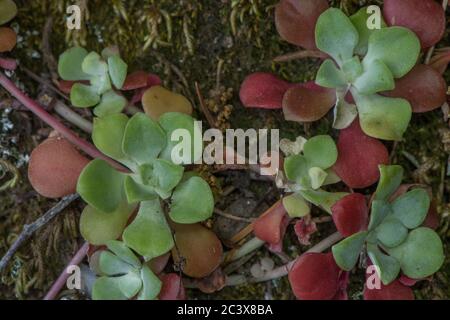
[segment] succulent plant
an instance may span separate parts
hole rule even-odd
[[[432,229],[422,226],[429,211],[430,203],[430,198],[426,190],[422,188],[417,188],[400,195],[394,193],[402,182],[403,170],[401,166],[393,165],[391,166],[380,166],[380,181],[372,201],[370,219],[367,218],[367,212],[362,195],[353,194],[343,198],[334,205],[332,209],[335,222],[339,232],[347,238],[332,247],[333,256],[338,266],[345,271],[350,271],[355,265],[362,251],[366,252],[373,264],[377,267],[377,271],[383,284],[388,285],[396,279],[400,272],[412,279],[421,279],[429,276],[438,271],[444,260],[443,247],[439,236]]]
[[[99,117],[120,113],[127,104],[127,100],[115,90],[121,90],[127,77],[127,64],[120,57],[118,50],[107,48],[103,51],[101,55],[95,52],[89,52],[85,49],[80,47],[73,47],[61,54],[58,64],[58,72],[62,79],[66,81],[75,81],[71,88],[70,97],[73,106],[81,108],[87,108],[94,107],[94,114]]]

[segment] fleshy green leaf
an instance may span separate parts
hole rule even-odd
[[[353,85],[358,91],[360,93],[364,95],[371,95],[379,92],[393,90],[395,87],[395,82],[392,74],[388,67],[380,60],[375,60],[370,63],[370,65],[364,65],[364,72],[354,81]]]
[[[347,84],[344,73],[336,67],[335,63],[330,59],[326,59],[322,64],[319,69],[317,73],[315,82],[319,85],[323,87],[330,88],[336,88],[346,86]]]
[[[167,134],[167,145],[161,154],[161,158],[171,161],[177,164],[191,164],[201,158],[203,153],[203,141],[201,129],[194,118],[186,114],[174,112],[169,112],[161,115],[159,119],[160,124]],[[180,133],[181,137],[176,134],[176,133]],[[171,138],[175,131],[173,139]],[[184,133],[187,135],[185,138]]]
[[[109,165],[106,161],[99,159],[95,159],[89,163],[80,174],[77,185],[77,191],[83,199],[85,201],[94,208],[103,212],[111,212],[117,209],[122,200],[123,190],[123,183],[125,175],[117,171]]]
[[[338,96],[334,110],[334,115],[333,128],[340,130],[344,129],[350,126],[358,115],[358,113],[356,105],[345,101],[345,96],[339,96]]]
[[[394,258],[384,254],[380,251],[376,245],[368,244],[368,254],[373,264],[378,267],[379,276],[384,285],[387,285],[396,279],[400,271],[400,263]]]
[[[406,75],[414,66],[418,59],[421,48],[419,39],[412,31],[406,28],[395,26],[396,27],[391,27],[374,30],[369,38],[368,45],[368,51],[363,61],[363,65],[367,66],[371,64],[376,60],[381,60],[391,71],[395,78],[400,78]]]
[[[318,190],[303,190],[299,192],[305,199],[313,204],[322,208],[330,214],[331,214],[331,207],[338,201],[349,193],[341,192],[333,193],[324,191],[320,189]]]
[[[286,158],[284,162],[284,172],[286,176],[290,181],[294,181],[301,184],[306,185],[310,185],[308,174],[310,166],[304,156],[300,155],[293,155]],[[305,179],[306,176],[306,181]]]
[[[349,19],[341,10],[334,8],[330,8],[321,14],[317,22],[315,32],[316,44],[319,49],[333,57],[341,65],[344,61],[353,57],[353,53],[358,41],[359,36],[357,31]]]
[[[126,276],[122,277],[119,277],[119,287],[122,292],[127,298],[128,299],[130,299],[137,295],[140,290],[141,290],[142,286],[142,281],[138,272],[139,271],[129,272]]]
[[[321,187],[325,181],[325,180],[327,176],[327,172],[322,169],[318,167],[313,167],[309,169],[308,173],[310,178],[312,190],[313,189],[315,190]]]
[[[92,296],[93,300],[127,300],[127,298],[121,290],[120,286],[120,282],[122,277],[126,277],[126,275],[121,277],[101,277],[97,279],[94,283],[92,291]]]
[[[135,269],[132,265],[126,262],[114,254],[109,251],[105,250],[100,254],[99,263],[100,269],[103,274],[110,276],[114,276],[119,275],[126,274],[134,269]]]
[[[74,47],[67,50],[60,55],[58,63],[58,72],[60,76],[63,80],[72,81],[85,80],[89,80],[90,76],[82,71],[82,63],[88,53],[84,48],[78,47]]]
[[[359,41],[357,46],[355,49],[355,53],[361,56],[366,55],[368,47],[368,42],[370,35],[377,29],[370,29],[367,27],[367,23],[370,16],[367,12],[367,7],[363,7],[356,13],[349,18],[357,30],[359,35]],[[381,14],[380,16],[381,22],[381,27],[383,28],[387,26]]]
[[[107,92],[103,95],[101,99],[100,104],[98,104],[94,110],[94,114],[99,117],[104,117],[108,115],[114,114],[121,113],[127,104],[127,100],[122,95],[118,94],[113,90]]]
[[[91,86],[96,93],[100,95],[104,94],[112,89],[111,83],[108,74],[103,74],[105,75],[92,76],[90,82]]]
[[[346,82],[351,83],[353,83],[363,72],[363,68],[358,56],[355,56],[345,61],[342,65],[342,70],[345,75],[346,81]]]
[[[379,165],[380,174],[380,178],[375,194],[375,200],[387,200],[398,188],[402,182],[403,176],[404,171],[402,167],[398,165]]]
[[[303,217],[309,214],[310,214],[311,209],[309,204],[300,194],[297,193],[286,196],[282,199],[283,205],[288,214],[291,218],[296,218]]]
[[[123,114],[113,114],[100,118],[94,118],[93,125],[92,139],[96,147],[104,154],[134,169],[135,164],[123,153],[122,147],[122,143],[126,126],[128,122],[128,117]]]
[[[213,212],[214,204],[214,200],[212,192],[207,182],[199,177],[192,177],[181,183],[175,188],[172,197],[171,209],[169,214],[172,220],[178,223],[190,224],[202,221],[210,218]]]
[[[108,63],[109,73],[112,81],[114,85],[117,89],[121,89],[125,81],[127,74],[127,64],[121,59],[119,55],[113,55],[108,58]]]
[[[140,268],[141,266],[141,262],[136,256],[123,242],[114,240],[110,240],[112,241],[108,241],[106,245],[107,245],[108,249],[112,252],[118,257],[129,264],[136,268]]]
[[[138,300],[152,300],[156,298],[160,292],[162,287],[162,283],[158,277],[146,266],[144,266],[141,270],[141,278],[143,283],[143,287],[141,291],[138,296]]]
[[[370,220],[368,228],[369,231],[373,230],[380,225],[385,218],[392,213],[391,207],[390,204],[383,200],[373,200],[372,202],[372,206],[371,211]]]
[[[331,169],[327,169],[326,171],[327,175],[324,182],[323,181],[323,186],[329,185],[337,183],[341,181],[341,178]]]
[[[10,0],[0,0],[0,25],[6,24],[8,22],[14,18],[17,14],[17,7],[14,1]]]
[[[362,250],[367,236],[367,232],[360,232],[354,234],[350,237],[346,238],[337,244],[332,247],[332,252],[337,265],[343,270],[348,271],[352,270],[358,260],[360,254]]]
[[[182,166],[176,165],[166,160],[162,159],[157,159],[153,164],[153,176],[151,184],[155,187],[157,192],[161,190],[164,194],[172,191],[172,189],[176,187],[181,180],[183,176],[184,169]]]
[[[106,62],[102,61],[102,60],[99,54],[95,52],[90,52],[84,59],[81,66],[83,72],[92,76],[102,76],[106,74],[107,74],[107,66]]]
[[[158,196],[153,186],[145,185],[135,180],[135,178],[131,176],[126,176],[124,183],[124,187],[126,196],[129,203],[134,203],[142,201],[152,200],[156,199]]]
[[[94,88],[90,86],[83,84],[79,83],[75,83],[72,88],[70,94],[70,99],[72,104],[76,107],[85,108],[94,106],[100,102],[100,97]]]
[[[358,108],[361,127],[366,134],[372,137],[385,140],[401,140],[403,135],[407,128],[411,119],[412,111],[410,104],[407,100],[399,98],[389,98],[377,94],[368,96],[361,95],[352,88],[352,93],[356,101],[356,104]]]
[[[158,124],[143,113],[136,113],[129,121],[125,129],[124,137],[122,146],[124,153],[139,164],[147,164],[152,162],[160,153],[166,145],[166,135],[162,128]]]
[[[104,245],[107,241],[117,239],[120,237],[126,225],[129,218],[135,209],[135,205],[127,205],[124,200],[123,203],[119,205],[117,209],[112,212],[106,213],[95,209],[89,206],[86,206],[81,215],[80,220],[80,232],[84,239],[86,239],[90,244],[97,245]]]
[[[146,260],[162,255],[171,250],[174,244],[171,232],[160,204],[159,200],[141,202],[139,211],[136,217],[130,225],[125,230],[123,234],[123,240],[126,245],[138,253],[146,258]]]
[[[385,218],[381,224],[375,229],[376,231],[378,240],[386,247],[395,247],[401,244],[406,238],[408,234],[408,229],[397,219],[393,217],[389,216],[390,217]]]
[[[392,204],[392,208],[394,216],[401,221],[406,228],[413,229],[421,225],[425,219],[429,209],[430,205],[430,199],[428,193],[423,189],[418,188],[410,191],[402,195],[395,200]]]
[[[306,158],[307,162],[311,164],[311,166],[318,167],[324,169],[328,169],[336,162],[337,158],[337,149],[336,145],[331,137],[327,135],[320,135],[312,138],[307,141],[304,146],[304,157]]]
[[[430,229],[429,228],[421,227],[410,232],[406,240],[401,245],[394,248],[386,248],[389,254],[397,259],[400,263],[403,273],[407,276],[414,279],[420,279],[428,277],[440,269],[445,259],[442,242],[437,233]]]

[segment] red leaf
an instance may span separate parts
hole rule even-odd
[[[286,212],[283,206],[281,201],[278,201],[261,216],[255,221],[253,226],[254,234],[260,239],[270,244],[275,244],[279,243],[282,239],[282,222],[286,215]]]
[[[387,148],[378,140],[364,134],[360,127],[359,121],[357,118],[350,127],[340,131],[339,139],[337,144],[338,150],[338,159],[334,166],[334,170],[339,177],[343,180],[345,184],[351,188],[365,188],[377,182],[379,178],[379,171],[378,166],[381,164],[389,164],[389,156]]]
[[[431,59],[429,65],[431,67],[437,71],[441,74],[444,74],[450,62],[450,47],[444,47],[446,48],[441,48],[436,50],[434,55]]]
[[[166,266],[171,255],[170,256],[170,252],[167,253],[158,257],[156,257],[152,259],[148,262],[150,268],[155,274],[159,274],[163,271]]]
[[[162,282],[162,286],[161,290],[159,294],[159,300],[185,300],[186,298],[185,290],[180,276],[174,273],[170,273],[168,274],[164,274],[159,277]]]
[[[365,300],[414,300],[414,295],[412,289],[402,284],[399,280],[396,280],[386,286],[381,283],[380,289],[368,289],[365,284],[363,295]]]
[[[17,64],[16,60],[8,58],[4,58],[0,57],[0,67],[1,69],[10,70],[14,70],[17,68]]]
[[[342,236],[348,237],[360,231],[366,230],[368,225],[368,208],[365,196],[358,193],[354,193],[349,195],[348,195],[335,203],[331,209],[332,211],[332,217],[337,229]]]
[[[338,290],[336,294],[333,298],[333,300],[348,300],[348,294],[347,289],[349,282],[350,276],[350,272],[348,272],[342,271],[339,276],[339,281]]]
[[[328,300],[333,298],[336,294],[339,288],[339,280],[340,270],[334,261],[332,253],[322,254],[324,253],[306,253],[298,258],[289,272],[288,276],[294,295],[301,300]]]
[[[302,85],[298,85],[291,88],[285,93],[282,102],[285,119],[289,121],[306,122],[313,122],[318,120],[325,116],[336,103],[336,94],[334,89],[324,88],[310,82]]]
[[[80,154],[71,143],[65,139],[58,137],[53,137],[46,140],[36,147],[31,154],[28,170],[28,177],[31,184],[36,191],[44,197],[53,198],[59,198],[70,194],[75,193],[78,178],[81,172],[90,161]]]
[[[408,287],[412,287],[413,286],[419,281],[421,280],[415,279],[410,278],[403,274],[402,274],[398,280],[400,283]]]
[[[445,14],[441,4],[433,0],[385,0],[384,2],[383,15],[388,25],[393,26],[403,26],[415,32],[421,41],[422,48],[428,48],[438,43],[444,34],[446,25]]]
[[[276,243],[269,243],[268,245],[268,249],[272,252],[276,253],[280,253],[283,252],[283,239],[291,220],[289,216],[285,214],[281,222],[280,229],[280,240]]]
[[[137,71],[132,73],[127,76],[123,86],[121,90],[125,91],[134,90],[142,88],[148,88],[155,85],[160,85],[161,83],[161,79],[157,76],[153,74],[148,74],[147,72],[140,70],[142,71]]]
[[[311,235],[315,233],[317,229],[316,223],[312,220],[310,216],[306,216],[308,217],[301,218],[296,221],[294,228],[295,234],[296,234],[301,245],[310,245],[310,239]]]
[[[58,83],[59,90],[66,94],[70,94],[72,88],[75,83],[80,83],[88,85],[89,83],[89,81],[73,81],[59,80]]]
[[[282,102],[284,94],[287,90],[295,85],[281,79],[270,73],[257,72],[246,77],[241,86],[240,91],[240,97],[241,101],[245,107],[261,108],[266,109],[278,109],[282,108]]]
[[[280,35],[284,40],[307,49],[316,49],[315,38],[315,27],[317,20],[321,13],[328,9],[328,4],[326,0],[281,0],[276,7],[275,12],[275,22],[277,30]]]
[[[437,212],[436,204],[435,201],[431,201],[430,207],[424,222],[423,222],[422,226],[430,228],[434,230],[435,230],[439,227],[440,223],[440,218]]]
[[[402,98],[408,100],[411,104],[413,112],[419,113],[431,111],[441,107],[446,101],[447,84],[441,74],[431,67],[423,64],[419,64],[414,67],[407,75],[400,79],[396,80],[395,89],[391,91],[385,92],[383,94],[390,97]]]

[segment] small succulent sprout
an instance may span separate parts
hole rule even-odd
[[[275,20],[277,31],[284,40],[288,42],[304,48],[313,50],[316,49],[314,38],[314,27],[320,14],[328,8],[328,4],[326,0],[281,0],[277,5],[275,9]]]
[[[341,271],[335,262],[331,253],[305,253],[297,259],[288,274],[289,281],[293,292],[297,299],[304,300],[330,300],[337,294],[339,287],[339,276]]]
[[[278,201],[253,223],[253,230],[256,237],[270,244],[275,244],[279,243],[282,239],[283,234],[282,225],[283,219],[285,219],[287,213],[283,203],[280,201]]]
[[[0,27],[0,53],[7,52],[11,51],[15,46],[17,41],[17,36],[15,32],[11,28],[7,27]]]
[[[253,108],[274,109],[281,109],[284,94],[295,85],[279,78],[270,73],[258,72],[247,76],[241,85],[240,92],[240,100],[244,106]]]
[[[84,48],[78,47],[74,47],[61,54],[58,65],[58,71],[62,79],[66,81],[75,81],[70,90],[70,98],[72,103],[75,107],[84,108],[94,107],[94,114],[99,117],[103,117],[107,115],[119,113],[123,110],[128,101],[114,89],[120,90],[124,84],[127,74],[127,65],[120,57],[117,50],[104,50],[103,55],[93,52],[88,53]],[[88,85],[81,81],[89,81]]]
[[[396,81],[396,85],[394,90],[383,92],[382,94],[389,97],[398,98],[402,98],[410,102],[413,112],[418,113],[428,112],[441,107],[446,101],[447,85],[445,80],[440,73],[428,65],[418,64],[406,75]]]
[[[158,123],[143,113],[138,113],[129,119],[125,114],[112,114],[94,120],[92,137],[96,147],[105,154],[128,167],[131,173],[118,171],[103,160],[95,159],[88,164],[78,179],[77,191],[89,205],[83,214],[80,222],[83,235],[92,243],[101,244],[122,235],[124,243],[147,260],[160,256],[170,251],[174,245],[171,231],[161,204],[162,199],[170,202],[169,217],[177,223],[195,223],[207,219],[212,215],[214,203],[212,192],[206,181],[196,175],[184,172],[184,168],[180,165],[173,163],[171,158],[172,150],[176,145],[169,140],[174,129],[184,129],[192,133],[198,129],[194,119],[186,114],[176,113],[167,113],[161,116]],[[186,141],[193,151],[195,145],[202,153],[202,144],[194,141],[203,139],[197,131],[197,135],[191,134],[193,141]],[[138,205],[137,216],[126,226],[128,219]],[[95,225],[101,232],[95,233]]]
[[[438,234],[431,229],[421,226],[427,216],[430,205],[430,199],[427,191],[422,188],[413,189],[397,197],[391,198],[400,185],[404,170],[399,166],[380,166],[380,182],[375,193],[371,206],[371,213],[368,228],[353,234],[332,247],[332,251],[336,262],[342,270],[349,271],[354,267],[362,251],[366,250],[369,257],[373,264],[377,266],[378,275],[384,285],[388,285],[396,279],[400,272],[413,279],[419,279],[427,277],[437,272],[444,262],[443,246]]]
[[[294,86],[286,91],[283,97],[282,103],[283,111],[286,120],[290,121],[305,122],[313,122],[319,120],[327,114],[336,103],[336,95],[334,90],[317,85],[313,83],[304,83],[306,84]]]
[[[368,208],[366,199],[364,195],[358,193],[354,193],[344,197],[335,203],[332,207],[332,217],[337,229],[342,236],[348,237],[361,231],[367,230],[368,224]]]
[[[148,116],[157,121],[163,113],[174,112],[183,113],[188,115],[192,114],[193,110],[192,106],[188,99],[182,95],[172,92],[158,85],[156,85],[146,90],[142,98],[142,104],[145,112]]]
[[[53,198],[59,198],[71,194],[75,192],[78,178],[83,169],[88,165],[89,160],[78,152],[72,144],[65,139],[60,137],[51,137],[46,140],[36,147],[31,154],[28,169],[28,177],[31,184],[36,191],[44,197]]]
[[[161,290],[159,294],[159,300],[186,300],[186,295],[185,290],[181,278],[178,274],[174,273],[170,273],[168,274],[164,274],[160,276],[162,282],[162,286]]]
[[[162,286],[160,279],[153,273],[147,265],[143,264],[136,256],[123,242],[117,241],[110,241],[106,244],[108,249],[101,252],[99,258],[99,269],[101,273],[99,278],[97,278],[93,286],[92,297],[95,300],[125,300],[134,298],[140,300],[152,300],[157,298]]]
[[[399,280],[396,280],[387,285],[381,284],[381,288],[377,288],[369,289],[365,284],[363,294],[365,300],[414,300],[414,295],[413,290],[409,287],[402,284]]]
[[[347,128],[340,131],[337,145],[338,151],[338,157],[336,162],[333,167],[334,172],[340,177],[345,184],[351,188],[365,188],[377,182],[380,176],[378,166],[384,164],[388,164],[389,160],[389,154],[387,148],[378,140],[368,136],[362,131],[358,119],[355,119],[353,123]]]
[[[446,24],[445,12],[441,4],[433,0],[384,0],[383,14],[389,26],[400,26],[408,28],[416,33],[420,40],[422,48],[428,48],[438,43],[444,35]]]
[[[217,237],[215,233],[198,223],[194,224],[181,224],[173,223],[172,225],[174,232],[174,238],[177,245],[172,250],[172,256],[176,264],[180,264],[181,270],[184,274],[194,278],[202,278],[209,275],[219,266],[222,261],[223,255],[223,250],[221,242]]]
[[[18,10],[16,5],[14,1],[12,0],[0,0],[0,25],[2,25],[7,23],[13,19],[17,14]]]
[[[364,13],[359,12],[349,19],[340,9],[330,8],[321,14],[317,22],[315,33],[317,47],[332,58],[325,60],[319,69],[316,78],[316,83],[321,86],[335,89],[336,100],[334,128],[342,129],[350,125],[359,113],[359,117],[362,130],[370,136],[387,140],[400,140],[408,125],[411,117],[411,107],[408,101],[404,99],[383,97],[377,93],[384,91],[395,89],[395,79],[405,76],[416,64],[420,51],[420,42],[414,33],[408,29],[401,27],[389,27],[373,30],[369,30],[366,23],[361,22],[364,18]],[[349,91],[352,95],[356,104],[346,102],[345,98]],[[364,57],[357,56],[361,53],[365,53]]]

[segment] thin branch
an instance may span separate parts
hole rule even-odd
[[[0,261],[0,272],[4,269],[10,260],[24,242],[30,238],[34,233],[36,231],[41,228],[61,212],[69,205],[75,200],[79,198],[79,194],[73,194],[65,197],[53,207],[49,210],[42,216],[34,222],[28,225],[24,225],[23,229],[19,236],[6,253]]]
[[[214,211],[214,213],[220,216],[224,217],[228,219],[237,221],[250,223],[254,221],[256,219],[242,217],[236,216],[232,214],[230,214],[219,209],[215,208]]]
[[[200,107],[208,122],[211,128],[216,128],[215,122],[213,117],[210,112],[208,108],[205,106],[203,97],[200,90],[199,85],[196,81],[195,83],[195,87],[197,96],[199,101]]]
[[[92,133],[93,127],[92,123],[84,118],[76,112],[59,100],[53,99],[52,102],[52,106],[55,112],[61,117],[67,121],[71,123],[80,129],[87,133]]]
[[[75,265],[79,265],[86,255],[88,251],[89,247],[89,243],[85,242],[81,248],[77,252],[57,279],[52,286],[46,295],[42,300],[54,300],[65,284],[70,274],[67,272],[67,268]]]
[[[105,160],[118,170],[125,171],[129,171],[127,169],[115,161],[101,153],[95,146],[77,136],[74,132],[65,126],[50,114],[37,103],[20,90],[15,84],[2,73],[0,71],[0,85],[4,87],[7,91],[32,112],[36,114],[39,118],[57,131],[69,141],[90,156],[94,158],[99,158]]]
[[[299,51],[282,55],[274,58],[273,61],[276,62],[287,62],[293,60],[307,58],[317,58],[324,59],[328,57],[327,55],[320,51],[312,50],[301,50]]]

